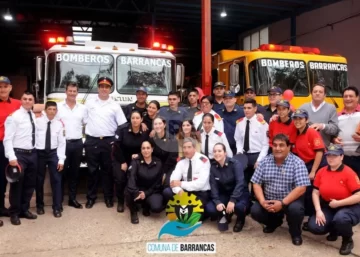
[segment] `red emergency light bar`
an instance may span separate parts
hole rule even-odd
[[[319,55],[320,53],[320,49],[318,48],[307,47],[295,46],[281,45],[267,44],[263,44],[258,48],[263,51],[272,51],[283,52],[298,53],[315,54]]]
[[[157,50],[161,50],[159,49],[163,50],[172,51],[174,50],[174,46],[173,45],[169,45],[157,42],[155,42],[154,41],[153,46],[152,48]]]
[[[59,43],[63,43],[61,44],[65,43],[65,38],[63,37],[56,37],[58,38],[54,37],[49,37],[48,39],[48,43],[52,44]]]

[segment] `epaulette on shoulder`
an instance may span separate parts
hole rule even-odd
[[[259,117],[257,117],[257,121],[264,125],[265,123],[266,125],[266,122],[263,118]]]
[[[199,111],[194,114],[195,116],[198,115],[202,114],[202,111]]]
[[[205,163],[209,160],[208,159],[202,156],[201,155],[200,160]]]
[[[215,114],[214,117],[219,121],[220,121],[223,119],[219,116],[221,115]]]
[[[240,119],[236,120],[236,124],[237,124],[243,120],[245,118],[241,117],[243,118],[238,118]]]
[[[214,133],[219,136],[222,136],[223,133],[217,130],[214,130]]]

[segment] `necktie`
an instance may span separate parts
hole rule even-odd
[[[192,181],[192,164],[190,159],[189,161],[189,165],[187,177],[187,181]]]
[[[45,145],[45,151],[50,152],[51,148],[51,131],[50,124],[51,126],[51,121],[48,121],[47,126],[46,134]]]
[[[245,154],[246,153],[249,151],[249,132],[250,128],[248,127],[250,127],[249,123],[250,125],[250,120],[247,120],[246,128],[245,131],[244,144],[243,148]]]
[[[30,119],[32,126],[32,145],[35,146],[35,125],[33,120],[31,111],[28,111],[29,117],[30,115]]]
[[[208,158],[209,156],[209,149],[208,151],[209,145],[209,135],[206,135],[205,146],[205,154]]]

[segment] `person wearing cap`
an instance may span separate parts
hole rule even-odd
[[[264,158],[267,154],[269,149],[269,144],[267,135],[268,129],[268,124],[261,118],[256,115],[256,101],[253,99],[247,99],[244,104],[244,108],[245,118],[241,118],[237,123],[235,131],[234,138],[236,142],[237,153],[246,155],[248,159],[248,166],[244,172],[245,176],[245,180],[248,185],[252,175],[257,166]]]
[[[5,175],[5,168],[9,162],[5,156],[3,140],[4,140],[5,129],[4,124],[6,119],[10,114],[19,109],[21,105],[21,101],[14,99],[10,97],[10,93],[12,90],[12,86],[9,78],[4,76],[0,76],[0,216],[8,216],[8,211],[5,207],[5,196],[7,181]]]
[[[58,111],[56,117],[62,121],[65,127],[66,149],[66,157],[63,170],[62,189],[62,202],[64,197],[64,190],[65,180],[68,184],[68,193],[69,197],[68,201],[68,205],[81,210],[83,207],[76,199],[77,189],[79,182],[79,171],[84,149],[83,142],[83,128],[87,121],[88,114],[87,109],[84,105],[77,102],[77,99],[79,88],[77,81],[69,81],[66,86],[66,90],[65,91],[66,97],[64,101],[57,103]]]
[[[245,88],[244,97],[246,99],[255,99],[256,101],[256,95],[255,90],[252,86]],[[265,110],[264,106],[263,106],[259,104],[257,104],[257,113],[260,113],[264,115],[265,111]]]
[[[244,176],[244,170],[242,164],[236,159],[227,157],[226,149],[225,145],[221,143],[216,143],[213,149],[214,159],[215,161],[211,163],[210,176],[211,200],[205,207],[205,212],[210,216],[214,218],[222,216],[224,210],[229,218],[234,213],[238,216],[233,230],[235,232],[240,232],[244,226],[246,213],[247,209],[250,208],[250,197],[248,188],[245,183]]]
[[[303,160],[307,169],[309,176],[309,178],[312,182],[318,169],[326,165],[326,162],[324,156],[325,146],[321,136],[319,132],[312,128],[308,124],[308,114],[306,110],[298,109],[294,112],[293,117],[294,125],[297,130],[297,136],[293,147],[293,151],[299,158]],[[312,203],[312,187],[310,186],[306,188],[305,199],[305,216],[311,216],[314,212],[314,207]],[[306,232],[308,223],[304,222],[303,228]]]
[[[300,109],[306,110],[309,116],[308,118],[310,126],[311,127],[320,132],[321,135],[326,146],[330,143],[333,138],[338,135],[339,131],[338,122],[338,118],[336,110],[336,107],[332,104],[325,102],[326,94],[326,87],[322,82],[318,82],[313,86],[311,94],[312,100],[310,103],[306,103],[301,106]]]
[[[37,162],[37,153],[35,147],[36,140],[35,139],[37,125],[36,122],[35,115],[32,110],[35,100],[33,94],[29,92],[25,92],[21,98],[21,107],[6,118],[5,125],[4,148],[6,157],[9,161],[9,165],[14,166],[21,166],[24,173],[24,176],[18,181],[10,184],[9,198],[10,206],[9,210],[10,220],[13,225],[20,225],[21,223],[19,218],[22,217],[28,219],[36,219],[37,216],[29,211],[30,203],[36,184]]]
[[[342,237],[342,243],[339,252],[342,255],[349,255],[354,246],[352,227],[360,223],[360,180],[356,173],[349,167],[343,164],[344,154],[344,149],[339,145],[330,144],[326,153],[325,153],[328,165],[319,170],[314,180],[313,187],[312,198],[316,213],[310,217],[308,227],[310,232],[320,236],[329,233],[326,239],[329,241],[336,241],[339,235]]]
[[[277,111],[278,117],[277,119],[270,122],[269,127],[269,144],[271,149],[272,145],[271,142],[275,135],[282,133],[288,136],[290,141],[291,145],[294,145],[297,135],[297,130],[295,126],[291,116],[289,115],[291,111],[290,108],[290,103],[286,100],[279,100],[276,105],[277,107]]]
[[[116,140],[113,146],[113,163],[112,161],[115,183],[116,193],[118,200],[117,212],[124,212],[124,192],[126,185],[128,175],[127,174],[128,170],[126,168],[122,170],[121,166],[130,167],[132,159],[139,155],[141,151],[141,144],[149,138],[149,131],[142,131],[141,124],[143,120],[142,115],[139,111],[135,110],[131,113],[130,119],[130,123],[125,124],[122,126],[120,126],[116,132]]]
[[[111,88],[113,85],[113,81],[108,77],[103,76],[98,79],[98,94],[96,98],[88,100],[86,103],[88,114],[87,124],[85,129],[86,139],[84,144],[88,169],[88,187],[86,208],[92,208],[97,197],[97,190],[100,172],[102,179],[105,203],[108,208],[113,208],[113,191],[114,186],[111,155],[112,148],[112,144],[115,140],[115,133],[118,127],[127,121],[125,116],[119,104],[114,101],[110,96]]]
[[[214,98],[213,110],[218,113],[218,112],[224,108],[224,94],[226,86],[224,83],[219,81],[219,82],[214,83],[214,84],[213,90]]]
[[[147,106],[148,106],[146,102],[148,96],[147,89],[144,87],[139,87],[136,91],[136,99],[135,103],[132,103],[126,106],[124,110],[124,114],[126,117],[128,122],[130,122],[130,118],[131,114],[134,110],[136,110],[141,113],[142,117],[146,114],[147,110]]]
[[[46,167],[48,167],[52,192],[53,204],[52,202],[53,213],[54,217],[58,218],[62,216],[62,171],[64,166],[64,162],[66,158],[65,152],[66,150],[65,129],[64,124],[62,121],[55,118],[57,111],[57,103],[49,100],[45,105],[45,115],[36,118],[37,129],[36,132],[36,144],[35,146],[37,150],[38,160],[38,168],[36,176],[36,201],[37,213],[40,215],[44,214],[44,184],[46,171]]]
[[[224,132],[224,125],[223,120],[219,114],[213,110],[214,98],[211,96],[206,95],[202,97],[200,101],[201,105],[201,109],[199,112],[195,113],[193,120],[194,125],[197,131],[201,131],[203,128],[202,122],[204,114],[209,113],[210,113],[214,116],[215,120],[214,121],[214,125],[217,131]]]
[[[189,105],[186,109],[188,114],[187,119],[193,119],[196,112],[200,111],[200,106],[198,102],[199,100],[199,92],[195,89],[191,89],[188,95],[188,99]]]
[[[166,187],[163,192],[163,195],[166,203],[172,198],[175,193],[180,195],[185,192],[189,192],[195,195],[201,202],[204,207],[209,202],[210,192],[210,186],[209,182],[210,168],[210,162],[208,158],[204,155],[200,153],[196,152],[196,140],[192,138],[185,138],[183,142],[183,148],[184,158],[177,162],[176,166],[171,175],[170,179],[170,187]]]
[[[359,131],[360,117],[359,90],[353,86],[348,86],[343,91],[343,97],[344,109],[338,113],[339,127],[340,131],[335,141],[339,144],[342,144],[344,152],[344,164],[352,168],[360,177],[360,153],[359,149],[360,143],[360,135]]]
[[[268,90],[268,96],[269,104],[265,106],[264,105],[265,110],[264,114],[264,118],[267,123],[269,123],[273,115],[277,114],[277,109],[276,105],[278,101],[282,99],[282,90],[280,87],[274,86]]]
[[[301,225],[304,218],[304,201],[303,196],[306,190],[306,187],[310,185],[307,170],[302,160],[290,152],[291,145],[287,136],[283,134],[277,134],[272,140],[273,149],[272,153],[266,156],[258,165],[251,180],[257,201],[251,206],[251,217],[255,220],[265,225],[263,233],[273,233],[277,227],[282,226],[284,214],[288,223],[289,229],[293,244],[298,246],[302,244],[302,234]]]
[[[224,96],[224,107],[223,109],[219,111],[219,115],[222,117],[224,125],[224,132],[229,143],[231,149],[234,155],[237,153],[236,146],[236,142],[234,138],[235,129],[237,123],[235,122],[246,116],[245,115],[243,110],[244,109],[239,106],[236,103],[235,93],[234,93],[230,91],[225,91]]]
[[[167,131],[170,137],[175,137],[175,136],[178,132],[181,125],[182,121],[186,119],[187,115],[188,115],[185,107],[179,107],[180,99],[179,95],[176,91],[171,91],[168,95],[168,100],[169,106],[167,107],[161,107],[159,112],[159,116],[164,117],[167,121]]]

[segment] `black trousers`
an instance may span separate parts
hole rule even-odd
[[[360,156],[349,156],[345,155],[344,158],[343,163],[348,166],[356,172],[360,179]]]
[[[302,232],[301,227],[304,217],[304,198],[302,197],[289,204],[285,211],[281,211],[276,213],[271,213],[262,207],[259,202],[255,202],[251,208],[251,216],[254,220],[267,226],[275,228],[281,225],[285,213],[286,215],[286,219],[288,223],[290,235],[293,237],[300,236]]]
[[[121,170],[121,165],[118,161],[114,160],[112,162],[114,180],[115,184],[115,188],[117,199],[118,197],[118,202],[123,203],[124,203],[125,196],[124,195],[129,173],[131,171],[127,171]]]
[[[126,192],[125,196],[127,205],[129,208],[131,212],[136,212],[137,208],[136,204],[141,204],[143,209],[144,208],[148,209],[152,212],[156,213],[160,213],[163,209],[163,197],[161,193],[154,193],[150,195],[146,196],[144,200],[140,200],[134,201],[134,200],[137,196],[132,195],[128,192]]]
[[[62,198],[62,186],[61,188],[62,180],[62,172],[57,171],[58,161],[57,150],[55,149],[48,152],[42,150],[38,150],[38,169],[36,177],[36,204],[37,208],[44,208],[44,184],[46,171],[46,167],[48,167],[52,192],[53,203],[52,206],[53,210],[60,210],[61,206]]]
[[[2,141],[0,141],[0,209],[3,209],[5,206],[5,197],[7,182],[5,174],[5,169],[8,163],[8,159],[5,157],[4,146]]]
[[[77,140],[66,140],[66,159],[64,165],[62,185],[62,202],[64,197],[64,185],[66,180],[68,182],[68,186],[69,192],[68,191],[70,201],[76,199],[77,189],[79,181],[79,173],[82,155],[84,146],[81,138]]]
[[[112,152],[111,144],[114,140],[114,137],[108,137],[101,139],[87,136],[84,146],[85,147],[86,159],[88,167],[88,185],[87,200],[95,200],[97,197],[97,190],[100,174],[102,181],[103,185],[104,197],[105,200],[112,200],[114,192],[114,185],[112,169],[112,165],[111,150]]]
[[[35,189],[36,184],[37,162],[37,154],[36,150],[33,150],[28,153],[15,151],[15,154],[17,158],[18,163],[22,166],[22,171],[24,172],[24,176],[19,181],[14,183],[10,183],[10,191],[9,196],[10,206],[9,210],[10,216],[19,215],[20,213],[28,211],[30,204],[31,199]]]

